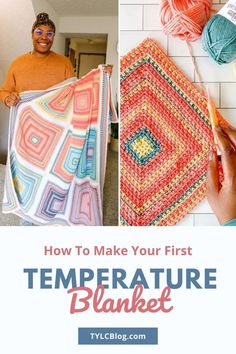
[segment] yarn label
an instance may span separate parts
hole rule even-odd
[[[234,24],[236,25],[236,0],[229,0],[218,13],[219,14],[224,17],[226,18]]]

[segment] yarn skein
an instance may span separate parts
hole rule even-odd
[[[218,13],[209,20],[204,28],[202,35],[202,39],[203,47],[214,60],[219,64],[223,64],[232,62],[236,57],[236,21],[234,25],[234,23],[224,16]],[[225,5],[225,9],[230,2],[230,1]],[[234,14],[236,15],[236,6]]]
[[[204,26],[210,17],[210,11],[212,3],[212,0],[162,0],[161,7],[161,21],[163,26],[163,30],[166,35],[170,35],[179,37],[181,39],[188,41],[194,41],[198,39],[201,35]]]

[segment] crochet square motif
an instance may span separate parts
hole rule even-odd
[[[172,62],[152,39],[147,39],[121,59],[121,131],[120,154],[121,158],[120,183],[120,203],[121,225],[134,225],[138,226],[157,225],[174,225],[205,197],[206,183],[206,173],[209,155],[214,145],[206,98],[185,76]],[[217,113],[220,121],[223,118]]]

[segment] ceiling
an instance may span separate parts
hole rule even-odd
[[[46,0],[53,8],[59,16],[118,16],[118,0]]]
[[[103,45],[107,43],[107,37],[96,37],[92,35],[88,36],[84,36],[83,38],[73,38],[73,39],[77,44],[81,44],[98,45]]]

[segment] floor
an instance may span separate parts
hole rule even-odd
[[[103,210],[104,216],[103,220],[104,226],[114,226],[118,224],[118,153],[108,149],[108,154],[106,176],[104,190],[104,201],[103,206],[104,206]],[[2,206],[2,200],[4,184],[5,166],[0,164],[0,226],[19,226],[19,218],[13,214],[1,214]]]
[[[121,56],[125,54],[137,45],[144,39],[148,37],[156,39],[162,47],[163,50],[169,55],[179,68],[183,70],[190,80],[197,83],[196,74],[194,68],[186,43],[178,39],[165,36],[161,30],[161,23],[159,19],[160,6],[161,0],[120,0],[120,28],[121,32],[120,41],[120,52]],[[232,124],[236,126],[236,77],[233,73],[233,67],[232,63],[227,65],[220,66],[207,56],[206,52],[202,49],[201,41],[199,40],[192,45],[194,57],[201,76],[205,82],[209,83],[209,89],[212,97],[223,116]],[[205,200],[182,220],[178,225],[185,226],[214,226],[219,224],[207,201]],[[226,1],[214,0],[214,8],[218,11]]]
[[[103,216],[104,220],[104,226],[114,226],[118,225],[118,153],[109,149],[108,152],[108,156],[106,173],[104,191]]]

